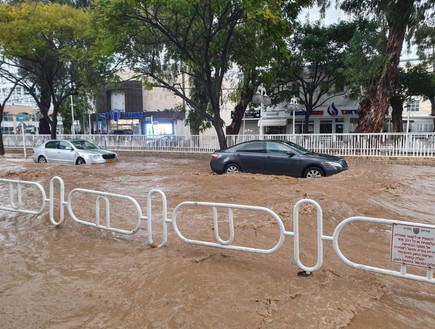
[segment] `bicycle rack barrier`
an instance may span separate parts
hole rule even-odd
[[[185,201],[178,204],[172,212],[172,218],[168,218],[167,199],[163,191],[159,189],[152,189],[147,196],[147,209],[145,217],[138,202],[130,196],[80,188],[75,188],[65,197],[64,181],[60,177],[56,176],[50,180],[49,189],[49,199],[41,183],[28,181],[7,179],[0,179],[0,191],[6,191],[2,186],[7,185],[10,192],[5,194],[6,204],[0,203],[0,210],[35,215],[41,215],[48,202],[49,206],[49,218],[51,223],[56,226],[61,226],[65,221],[65,207],[73,222],[124,235],[132,235],[137,233],[143,221],[147,221],[148,244],[153,245],[153,222],[154,214],[153,209],[154,195],[160,196],[161,208],[162,242],[156,247],[164,247],[168,241],[168,224],[171,224],[176,236],[184,242],[189,244],[262,254],[270,254],[279,250],[284,244],[286,237],[294,237],[294,261],[299,268],[308,273],[314,272],[320,269],[323,263],[323,240],[332,241],[334,251],[341,260],[349,266],[362,270],[429,283],[435,284],[433,272],[435,260],[435,225],[423,224],[378,218],[364,217],[351,217],[344,220],[335,228],[332,236],[323,235],[323,213],[321,207],[316,201],[309,199],[301,199],[295,205],[293,211],[293,222],[294,232],[286,231],[283,221],[273,210],[263,207],[246,205],[222,203]],[[392,238],[391,251],[392,259],[394,254],[394,263],[400,264],[400,271],[397,271],[356,263],[345,257],[339,246],[339,238],[343,228],[354,222],[366,222],[381,225],[389,225],[392,229]],[[233,244],[235,238],[234,217],[234,210],[244,210],[250,212],[260,213],[269,217],[277,224],[278,234],[278,239],[275,245],[268,249],[248,247]],[[214,237],[215,241],[208,241],[191,239],[183,235],[177,223],[177,217],[185,207],[197,207],[208,208],[212,209]],[[301,206],[307,204],[312,206],[316,209],[317,221],[317,260],[315,265],[310,267],[301,263],[300,256],[299,215]],[[111,217],[112,213],[111,200],[130,204],[135,210],[135,223],[131,230],[112,226]],[[95,198],[95,220],[91,221],[85,218],[79,218],[74,212],[73,207],[76,197],[80,196],[90,198]],[[221,236],[218,218],[218,209],[227,211],[228,236],[226,240]],[[39,191],[40,199],[39,208],[27,206],[24,202],[28,189]],[[426,268],[426,275],[419,275],[408,273],[408,266]],[[55,189],[58,185],[59,203],[55,204]],[[55,218],[55,207],[59,208],[59,218]],[[413,263],[409,260],[416,258],[419,263]],[[100,216],[104,213],[105,217]]]

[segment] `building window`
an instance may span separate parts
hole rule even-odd
[[[358,127],[358,119],[356,118],[350,118],[349,132],[353,133],[355,132],[357,127]]]
[[[434,128],[433,124],[429,123],[419,123],[417,126],[417,131],[422,132],[433,132],[433,128]]]
[[[12,114],[8,112],[4,112],[3,117],[3,121],[13,121],[13,116]]]
[[[296,121],[295,124],[295,133],[298,134],[302,134],[303,132],[304,121],[303,120],[301,121]],[[314,123],[313,121],[309,121],[308,126],[308,131],[305,133],[312,134],[314,133]]]
[[[320,121],[320,133],[323,134],[328,134],[332,133],[332,120],[327,120],[329,121]]]
[[[13,134],[14,132],[14,128],[12,127],[1,127],[2,134]]]
[[[410,98],[410,99],[407,103],[406,108],[407,106],[407,111],[414,112],[418,112],[419,110],[420,101],[414,98]]]

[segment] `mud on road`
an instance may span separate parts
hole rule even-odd
[[[307,277],[298,275],[299,270],[293,259],[293,238],[287,237],[282,248],[269,256],[186,244],[178,239],[169,226],[167,247],[157,248],[147,245],[147,230],[144,222],[137,234],[129,236],[99,231],[73,222],[67,214],[64,226],[57,228],[50,223],[47,209],[41,216],[21,215],[0,211],[0,328],[163,328],[435,328],[435,285],[376,274],[351,268],[340,261],[334,252],[330,241],[324,241],[324,261],[321,269]],[[252,174],[216,175],[210,171],[208,156],[176,155],[132,155],[125,152],[118,163],[108,165],[74,166],[51,164],[38,164],[12,156],[0,158],[0,178],[19,179],[40,182],[48,192],[50,179],[57,175],[64,180],[66,193],[77,187],[127,195],[137,200],[146,214],[146,196],[151,189],[161,189],[167,197],[169,214],[182,201],[197,201],[231,203],[267,207],[278,214],[288,231],[293,231],[293,207],[299,199],[310,198],[319,203],[323,211],[325,235],[331,235],[335,227],[344,219],[353,216],[367,216],[434,224],[435,167],[431,165],[398,164],[379,161],[348,159],[351,169],[338,175],[312,180]],[[398,270],[398,266],[390,263],[390,227],[368,224],[356,224],[343,231],[342,249],[345,255],[355,261],[374,266],[385,266]],[[265,215],[235,211],[235,242],[239,245],[269,248],[277,239],[277,224]],[[316,263],[316,210],[309,206],[301,208],[301,260],[310,267]],[[189,208],[178,221],[189,237],[204,237],[212,239],[214,235],[210,212]],[[74,210],[83,217],[93,213],[93,201],[83,198],[75,203]],[[123,204],[114,204],[114,211],[119,214],[119,221],[133,222],[132,211]],[[220,234],[225,238],[229,232],[226,213],[219,212]],[[162,240],[161,229],[156,225],[155,244]],[[5,198],[6,191],[2,185],[1,198]]]

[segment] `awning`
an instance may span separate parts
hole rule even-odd
[[[262,126],[286,126],[287,124],[287,119],[263,119],[262,122]],[[258,126],[260,126],[260,119],[258,122]]]

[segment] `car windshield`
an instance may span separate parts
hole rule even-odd
[[[88,141],[83,140],[79,140],[77,141],[71,141],[72,144],[78,149],[97,149],[100,148],[96,145]]]
[[[299,153],[306,154],[312,153],[312,152],[306,149],[299,145],[289,141],[285,141],[285,143],[291,147],[299,152]]]

